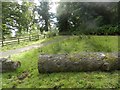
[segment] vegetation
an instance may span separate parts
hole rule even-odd
[[[60,2],[57,11],[57,13],[58,27],[60,31],[60,32],[64,32],[68,34],[83,34],[92,35],[90,34],[97,35],[115,35],[119,34],[118,27],[117,29],[118,23],[117,18],[119,17],[117,16],[119,12],[118,11],[118,3],[112,2],[80,2]]]
[[[51,8],[49,7],[49,3],[48,2],[40,2],[40,5],[39,6],[36,6],[35,11],[37,11],[39,15],[40,15],[42,18],[40,18],[37,21],[42,23],[42,27],[41,27],[41,30],[45,30],[45,31],[48,31],[48,28],[50,23],[49,20],[50,19],[50,13],[48,12],[49,10]],[[45,23],[43,24],[43,22]],[[43,22],[40,21],[43,21]],[[45,22],[44,21],[45,21]],[[44,26],[45,25],[45,26]]]
[[[6,39],[13,37],[18,38],[25,36],[40,35],[40,34],[50,39],[45,40],[45,39],[34,42],[23,42],[18,45],[13,43],[12,45],[2,47],[2,51],[23,47],[34,44],[40,43],[46,41],[44,42],[55,39],[50,38],[59,34],[73,35],[77,35],[79,36],[74,36],[69,39],[55,43],[45,47],[31,50],[25,52],[18,55],[13,55],[11,59],[21,61],[22,66],[14,72],[3,73],[0,77],[2,76],[2,84],[3,88],[78,88],[120,88],[120,84],[118,80],[120,77],[120,71],[106,72],[73,72],[65,73],[59,72],[61,73],[43,74],[39,74],[37,68],[38,56],[41,54],[54,54],[67,53],[90,52],[115,52],[120,51],[118,47],[118,36],[114,36],[120,34],[118,27],[120,26],[120,20],[117,19],[120,13],[119,8],[120,10],[120,4],[116,2],[79,2],[64,2],[57,3],[58,7],[57,8],[57,12],[55,13],[50,12],[51,7],[53,3],[49,2],[37,2],[37,3],[21,0],[21,4],[19,1],[13,2],[2,2],[2,28],[0,40],[3,41]],[[106,36],[101,36],[105,34]],[[109,37],[108,35],[113,35]],[[22,79],[18,77],[23,77]]]
[[[44,31],[48,31],[48,27],[49,28],[52,30],[50,23],[50,18],[54,18],[51,16],[55,16],[51,13],[49,13],[49,8],[50,10],[49,3],[47,2],[39,2],[40,5],[39,6],[37,5],[33,2],[29,2],[25,1],[27,2],[22,2],[21,4],[18,2],[2,2],[2,30],[1,34],[2,32],[2,37],[0,39],[2,40],[12,37],[16,37],[27,36],[36,34],[40,34]],[[14,34],[16,35],[13,35]]]
[[[37,5],[33,2],[22,2],[21,4],[18,2],[2,2],[2,40],[3,40],[8,37],[11,37],[11,35],[14,31],[15,35],[15,37],[19,37],[25,35],[30,35],[35,33],[39,34],[44,32],[42,31],[49,31],[53,29],[52,23],[56,27],[57,27],[60,32],[66,32],[66,34],[86,34],[91,35],[89,34],[98,35],[115,35],[119,34],[118,25],[119,25],[118,20],[118,3],[116,2],[108,2],[104,3],[100,2],[95,2],[91,3],[87,2],[70,2],[58,3],[57,12],[56,14],[50,12],[51,7],[49,6],[53,3],[49,2],[39,2],[38,1],[39,5]],[[57,19],[57,21],[53,20],[56,19]]]
[[[71,37],[70,39],[63,41],[59,42],[55,44],[50,45],[42,48],[43,49],[40,49],[42,53],[55,54],[62,53],[60,54],[65,53],[76,53],[84,51],[90,52],[88,51],[97,52],[117,52],[118,50],[118,37],[116,36],[86,36],[82,35],[78,37],[78,36]]]
[[[24,31],[24,33],[31,31],[31,29],[33,29],[32,25],[33,26],[35,25],[34,21],[34,17],[33,13],[31,9],[35,8],[34,7],[34,4],[31,2],[23,2],[22,4],[18,4],[18,2],[2,2],[2,34],[3,38],[2,36],[3,39],[7,37],[10,37],[12,32],[12,31],[16,32],[16,36],[18,37],[22,35]]]
[[[39,74],[38,71],[37,67],[38,57],[41,54],[50,54],[69,53],[74,53],[83,51],[88,50],[93,51],[112,52],[116,52],[118,48],[117,47],[117,38],[116,36],[110,37],[112,36],[88,36],[90,37],[83,36],[79,36],[81,37],[74,36],[67,40],[59,42],[53,44],[43,48],[35,49],[25,52],[21,54],[12,56],[12,59],[21,61],[22,65],[21,68],[17,69],[15,72],[3,73],[2,78],[3,82],[2,83],[3,88],[44,88],[120,88],[120,83],[118,82],[119,76],[120,71],[106,72],[69,72],[65,73],[59,72],[61,73],[43,74]],[[26,77],[25,77],[21,80],[20,81],[18,77],[25,74],[27,72]],[[93,44],[86,45],[88,44],[88,43],[89,42],[95,43]],[[97,47],[96,46],[97,45],[101,47],[99,48]],[[105,48],[100,48],[102,47],[104,47]],[[87,50],[86,48],[87,46]]]

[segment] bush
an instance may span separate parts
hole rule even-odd
[[[47,31],[43,31],[43,34],[46,36],[44,37],[50,38],[48,37],[53,37],[58,35],[59,31],[58,29],[52,29],[48,31],[46,32]]]
[[[118,26],[105,25],[100,27],[88,28],[84,26],[86,25],[83,25],[79,26],[79,27],[75,29],[71,29],[70,32],[71,34],[76,35],[83,35],[81,34],[90,35],[118,35],[120,33],[118,29]]]
[[[117,35],[119,33],[118,26],[114,26],[106,25],[105,26],[99,27],[97,30],[97,34],[102,35]]]

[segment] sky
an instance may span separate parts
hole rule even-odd
[[[50,12],[55,13],[56,13],[57,4],[53,3],[50,7],[51,7]],[[39,5],[39,1],[41,0],[34,0],[34,2],[38,5]],[[50,2],[59,2],[61,0],[50,0]]]
[[[56,14],[58,4],[54,2],[58,2],[61,0],[50,0],[50,2],[53,2],[50,6],[50,8],[49,12],[51,12],[55,14]],[[37,4],[35,5],[39,5],[40,0],[34,0],[34,2]],[[55,18],[51,20],[55,21],[53,22],[57,22],[57,19]],[[55,24],[51,23],[51,27],[55,26],[53,25]],[[36,18],[38,18],[37,15]]]

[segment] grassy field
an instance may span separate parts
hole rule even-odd
[[[118,37],[116,36],[73,36],[75,37],[71,37],[71,38],[64,41],[59,42],[48,46],[41,49],[40,48],[41,52],[41,53],[45,53],[46,55],[46,53],[51,54],[52,52],[52,54],[67,53],[75,53],[83,51],[88,51],[88,52],[90,51],[97,52],[101,51],[99,52],[113,52],[118,51]]]
[[[18,70],[14,72],[4,73],[2,75],[2,84],[3,88],[120,88],[120,84],[118,80],[120,79],[120,71],[106,72],[69,72],[65,73],[59,72],[61,73],[43,74],[39,74],[37,68],[38,67],[37,64],[39,55],[44,53],[45,54],[50,54],[69,53],[75,53],[85,51],[90,51],[99,52],[97,51],[106,52],[117,52],[118,50],[118,37],[116,36],[74,36],[69,39],[56,43],[49,45],[43,48],[35,49],[22,53],[18,55],[14,55],[13,54],[12,59],[16,61],[18,60],[21,61],[22,65],[21,67],[17,69]],[[27,73],[26,77],[22,80],[20,80],[17,78],[21,75],[25,75],[23,74]]]

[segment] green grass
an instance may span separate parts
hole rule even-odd
[[[120,84],[118,81],[120,78],[119,73],[120,75],[120,71],[106,72],[69,72],[65,73],[59,72],[61,73],[43,74],[39,74],[37,68],[38,67],[37,64],[39,56],[42,53],[50,54],[69,53],[75,53],[83,51],[93,51],[112,52],[116,52],[118,48],[117,47],[117,37],[108,37],[100,36],[102,37],[96,36],[90,37],[90,39],[87,37],[78,37],[74,36],[69,39],[56,43],[47,46],[41,49],[35,49],[22,53],[18,55],[14,55],[13,54],[12,59],[16,61],[18,60],[21,61],[22,65],[22,66],[15,71],[16,72],[3,73],[2,78],[3,82],[2,83],[3,88],[10,88],[14,87],[19,88],[53,88],[57,87],[66,88],[120,88]],[[24,80],[20,80],[16,77],[20,75],[21,75],[23,71],[28,71],[29,74],[28,75]],[[100,48],[96,46],[96,45],[100,45]],[[92,43],[93,40],[94,44],[94,46]],[[99,43],[102,42],[103,44]],[[107,49],[108,46],[109,49]],[[87,43],[90,42],[91,42],[91,43]],[[107,42],[106,40],[107,38]],[[105,46],[106,48],[104,48]],[[113,43],[115,44],[112,44]]]
[[[76,53],[84,51],[88,52],[90,51],[97,52],[101,51],[99,52],[114,52],[118,51],[118,37],[116,36],[87,36],[89,37],[85,36],[76,36],[72,37],[69,39],[53,44],[46,47],[42,47],[44,48],[40,49],[41,53],[45,53],[46,55],[46,53],[51,54],[51,53],[53,54],[68,53]]]

